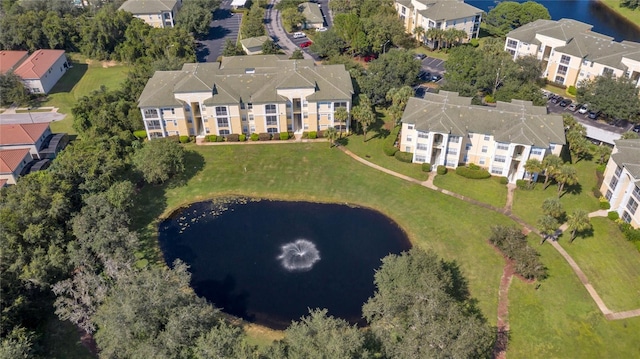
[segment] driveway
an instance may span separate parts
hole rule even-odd
[[[287,55],[291,55],[299,46],[302,42],[309,41],[306,37],[299,39],[294,39],[291,35],[286,33],[282,25],[279,10],[275,9],[275,6],[279,0],[271,0],[267,6],[265,13],[265,23],[268,34],[273,40]],[[303,50],[303,55],[305,59],[315,59],[310,54]]]
[[[222,54],[227,38],[236,44],[239,34],[239,30],[242,19],[242,14],[238,13],[234,13],[230,12],[232,0],[223,0],[219,8],[214,11],[213,16],[213,21],[211,22],[209,32],[206,38],[198,41],[198,47],[196,51],[197,62],[215,62]]]
[[[12,113],[0,114],[0,124],[15,124],[38,123],[47,123],[64,119],[66,115],[55,112],[33,112],[29,113]]]

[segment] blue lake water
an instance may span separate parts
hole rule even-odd
[[[298,202],[234,200],[226,203],[198,202],[175,213],[159,225],[159,242],[167,264],[179,258],[189,265],[192,276],[192,285],[197,294],[204,297],[227,313],[276,329],[284,329],[293,321],[308,313],[308,308],[327,308],[330,315],[342,318],[354,324],[362,324],[361,307],[374,293],[374,271],[381,266],[381,259],[391,253],[398,254],[411,248],[405,234],[396,223],[380,213],[372,210],[344,205]]]
[[[558,20],[562,18],[569,18],[593,25],[592,31],[604,34],[612,37],[617,41],[627,40],[631,41],[640,42],[640,29],[627,22],[604,6],[593,0],[542,0],[537,2],[541,4],[547,8],[553,20]],[[467,0],[464,2],[483,10],[488,11],[499,3],[495,1]],[[526,2],[521,0],[517,2]]]

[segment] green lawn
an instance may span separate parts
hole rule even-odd
[[[592,195],[592,188],[597,185],[597,178],[595,172],[596,164],[591,161],[583,161],[578,162],[574,165],[578,172],[578,178],[579,184],[573,187],[561,197],[561,201],[567,214],[571,214],[575,209],[582,209],[591,212],[599,210],[599,200]],[[541,206],[543,201],[547,198],[557,196],[557,184],[550,184],[546,190],[542,183],[537,183],[533,190],[516,190],[514,196],[513,213],[532,225],[536,225],[538,219],[542,214]]]
[[[608,7],[636,25],[636,26],[640,26],[640,11],[634,10],[627,8],[620,7],[620,0],[600,0],[599,2]]]
[[[606,218],[600,217],[591,219],[593,226],[593,235],[585,238],[577,237],[573,244],[568,243],[569,233],[565,234],[560,242],[565,249],[573,258],[588,277],[590,281],[609,309],[616,311],[623,311],[640,308],[640,254],[632,243],[626,240],[615,223]]]
[[[507,186],[499,183],[499,177],[493,177],[486,179],[468,179],[456,174],[454,170],[449,169],[447,175],[439,175],[434,178],[434,183],[436,186],[491,205],[497,208],[502,208],[505,206],[507,197]]]
[[[71,113],[71,109],[80,97],[86,96],[103,86],[109,89],[117,89],[126,78],[127,74],[127,67],[120,65],[116,66],[104,67],[101,62],[93,61],[88,62],[85,58],[77,54],[71,54],[70,57],[73,65],[54,87],[48,96],[48,100],[40,105],[43,106],[51,106],[59,108],[58,112],[68,115],[62,120],[51,123],[52,132],[65,132],[73,134],[76,133],[72,126],[73,122],[73,117]]]

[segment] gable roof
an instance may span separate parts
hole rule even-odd
[[[49,123],[35,123],[31,124],[0,124],[0,145],[30,145],[35,143],[49,127]]]
[[[17,149],[13,150],[4,150],[0,151],[0,173],[5,174],[12,174],[17,168],[24,159],[29,153],[29,149]]]
[[[257,47],[258,48],[262,47],[265,42],[269,39],[268,36],[260,36],[258,37],[253,37],[240,40],[241,45],[248,49]]]
[[[546,108],[533,105],[530,101],[513,100],[509,103],[499,101],[495,107],[471,105],[471,98],[460,97],[456,92],[441,91],[437,94],[428,92],[423,99],[413,97],[409,99],[401,121],[405,123],[413,123],[418,131],[448,133],[458,136],[464,136],[470,133],[489,134],[494,136],[495,141],[507,143],[515,143],[534,146],[547,149],[551,144],[565,144],[564,124],[560,115],[553,115],[547,114]]]
[[[15,70],[18,65],[25,59],[29,56],[27,51],[20,51],[2,50],[0,53],[0,76],[12,70]]]
[[[618,140],[614,141],[617,152],[611,155],[613,159],[618,166],[626,168],[633,177],[635,181],[640,181],[640,139],[631,139],[627,140]]]
[[[46,73],[56,62],[60,57],[64,56],[65,52],[64,50],[59,50],[41,49],[36,51],[23,62],[19,66],[14,72],[17,75],[23,79],[41,79]]]
[[[324,23],[324,19],[319,4],[308,2],[304,2],[299,5],[302,9],[302,13],[305,18],[307,23]]]
[[[557,21],[540,19],[524,25],[507,33],[506,37],[512,38],[529,43],[537,43],[536,36],[538,34],[561,40],[568,41],[577,35],[577,34],[589,32],[593,26],[576,20],[563,18]]]
[[[429,5],[425,10],[417,11],[424,17],[435,21],[442,20],[446,21],[470,17],[483,13],[483,10],[477,8],[463,2],[464,1],[446,0],[441,0]]]
[[[135,15],[144,14],[158,14],[164,11],[171,11],[179,0],[128,0],[120,6],[118,10],[121,10],[129,12]]]

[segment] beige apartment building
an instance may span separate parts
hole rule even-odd
[[[498,102],[495,107],[472,105],[471,98],[461,97],[455,92],[441,91],[437,94],[427,92],[424,99],[412,97],[408,102],[401,121],[402,125],[400,141],[400,151],[413,153],[413,163],[430,163],[434,168],[439,165],[454,168],[473,163],[488,170],[492,175],[507,177],[510,183],[525,177],[524,166],[527,160],[534,158],[541,161],[548,154],[560,155],[563,145],[566,143],[562,116],[547,114],[546,107],[535,106],[529,101],[514,100],[510,103]]]
[[[604,179],[600,189],[611,205],[611,211],[617,212],[622,220],[630,224],[635,228],[640,228],[640,210],[637,209],[640,202],[640,139],[634,139],[632,140],[617,140],[605,170]]]
[[[178,12],[182,5],[182,0],[127,0],[120,6],[119,10],[130,12],[135,17],[144,21],[152,27],[161,28],[166,28],[175,27],[175,19]]]
[[[591,31],[592,25],[569,19],[555,20],[538,20],[511,31],[506,35],[505,50],[513,55],[514,60],[519,57],[530,55],[535,56],[542,62],[543,76],[559,85],[566,86],[577,86],[583,80],[587,80],[605,74],[611,74],[617,77],[626,76],[635,82],[636,86],[640,86],[640,44],[628,41],[616,42],[610,37]]]
[[[224,57],[221,63],[186,63],[180,71],[157,71],[145,86],[138,103],[149,139],[174,135],[204,136],[208,134],[222,135],[239,134],[317,131],[333,127],[349,131],[349,120],[342,124],[335,120],[334,113],[338,108],[343,107],[350,111],[354,91],[350,76],[343,65],[317,65],[311,60],[289,60],[286,55],[255,55],[247,56]]]
[[[483,11],[465,3],[461,0],[395,0],[394,4],[407,32],[426,45],[432,47],[437,47],[437,44],[423,36],[425,34],[416,34],[414,31],[418,26],[427,31],[432,28],[444,30],[451,29],[463,30],[468,34],[468,38],[464,41],[478,37],[481,20]]]

